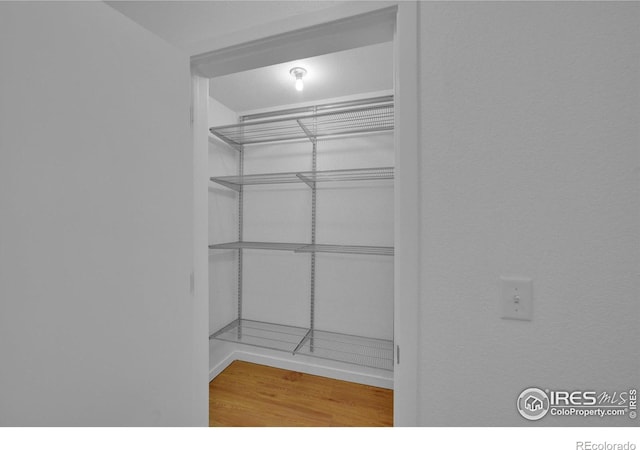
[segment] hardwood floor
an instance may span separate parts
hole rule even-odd
[[[271,426],[293,427],[297,426],[320,427],[338,426],[343,427],[358,427],[393,426],[393,390],[335,380],[328,378],[239,361],[234,361],[209,384],[209,426],[250,426],[254,427]]]

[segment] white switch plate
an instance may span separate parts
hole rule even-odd
[[[533,316],[532,291],[532,280],[528,278],[512,277],[500,277],[501,283],[502,318],[506,319],[524,320],[531,321]]]

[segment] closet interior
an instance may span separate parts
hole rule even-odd
[[[385,59],[385,74],[375,74],[378,90],[363,92],[368,83],[353,83],[352,92],[314,99],[312,82],[300,101],[239,111],[226,100],[216,98],[216,91],[231,99],[232,75],[211,84],[209,166],[210,359],[213,374],[233,359],[246,355],[261,356],[278,366],[292,361],[310,368],[325,367],[338,373],[364,371],[392,381],[394,362],[393,326],[394,106],[391,57]],[[333,63],[351,60],[350,64],[364,64],[355,57],[378,52],[390,56],[391,43],[339,53]],[[328,61],[329,57],[275,65],[273,70]],[[295,87],[293,78],[287,87],[274,86],[273,90]],[[238,96],[251,96],[251,92],[237,92]],[[253,76],[265,76],[257,68]],[[274,92],[264,92],[272,99]]]

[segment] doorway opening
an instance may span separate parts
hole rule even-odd
[[[236,359],[382,387],[398,386],[399,351],[397,306],[398,274],[394,270],[398,231],[397,188],[393,179],[398,150],[395,103],[398,64],[396,25],[396,7],[307,30],[311,43],[295,49],[269,41],[272,65],[255,54],[264,53],[263,43],[229,49],[194,58],[193,63],[208,78],[197,83],[211,93],[206,97],[207,155],[207,241],[210,248],[206,269],[210,293],[210,357],[211,379]],[[346,29],[345,50],[326,43],[327,35],[339,33]],[[296,90],[296,67],[305,69],[302,93]],[[410,373],[417,362],[409,360],[399,372]],[[298,31],[299,42],[305,42],[305,32]],[[287,52],[298,58],[282,61]],[[347,25],[360,24],[360,33]],[[310,57],[300,57],[305,47]],[[228,56],[239,50],[241,57]]]

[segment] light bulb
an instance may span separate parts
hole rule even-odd
[[[289,71],[291,75],[295,77],[295,89],[300,92],[304,90],[304,84],[302,79],[306,74],[307,73],[306,69],[305,69],[301,67],[294,67]]]

